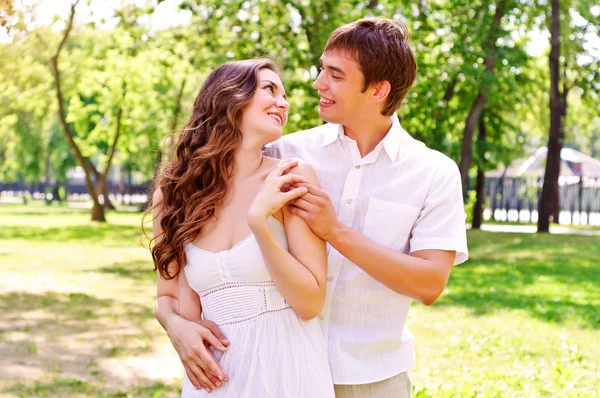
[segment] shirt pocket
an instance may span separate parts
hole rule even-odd
[[[377,243],[389,248],[399,251],[406,252],[411,231],[413,226],[416,221],[420,211],[417,207],[389,202],[374,198],[369,198],[368,206],[363,231],[364,235]]]

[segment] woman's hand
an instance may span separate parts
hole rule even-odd
[[[228,381],[228,377],[224,374],[218,362],[208,347],[209,344],[218,350],[224,352],[229,342],[214,323],[210,321],[206,321],[192,322],[180,317],[176,317],[171,321],[167,330],[168,335],[181,360],[189,379],[196,388],[204,388],[209,392],[221,386],[223,382]]]
[[[259,192],[250,206],[248,213],[248,222],[251,228],[254,223],[263,222],[270,216],[277,212],[289,201],[300,197],[308,192],[307,188],[302,186],[294,188],[292,184],[301,183],[309,183],[304,177],[293,174],[283,174],[288,170],[298,165],[298,159],[289,159],[282,162],[268,175]],[[283,188],[287,192],[282,192]]]

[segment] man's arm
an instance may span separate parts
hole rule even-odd
[[[460,179],[457,168],[447,167],[432,183],[432,187],[421,211],[419,218],[415,224],[411,240],[412,254],[406,254],[390,249],[373,241],[361,233],[354,230],[339,221],[330,198],[325,192],[313,186],[309,186],[309,193],[293,202],[294,212],[305,220],[315,234],[328,242],[342,255],[347,258],[374,278],[399,294],[405,295],[428,305],[434,303],[444,290],[457,255],[457,249],[461,251],[460,262],[466,257],[461,253],[466,251],[448,231],[457,231],[456,228],[464,228],[464,217]]]
[[[423,250],[414,252],[409,255],[401,253],[375,243],[364,235],[341,223],[328,240],[335,249],[374,278],[395,292],[415,299],[426,305],[432,305],[445,289],[455,257],[456,251],[434,250]]]

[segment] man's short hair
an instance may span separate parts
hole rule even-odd
[[[367,90],[371,84],[386,80],[390,83],[391,87],[386,103],[382,111],[383,115],[390,116],[400,108],[402,102],[416,79],[417,66],[414,54],[408,44],[408,29],[405,24],[393,20],[381,18],[365,18],[339,27],[330,36],[325,46],[324,53],[341,51],[354,59],[359,65],[364,77],[363,92]]]

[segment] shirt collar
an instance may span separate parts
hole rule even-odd
[[[393,116],[393,122],[391,128],[383,139],[378,145],[378,146],[382,145],[392,162],[396,161],[399,150],[403,142],[406,141],[405,138],[408,134],[401,126],[398,118],[395,113]],[[343,126],[340,125],[330,124],[328,129],[324,134],[322,145],[324,147],[333,143],[338,139],[350,140],[344,133]],[[379,152],[378,147],[374,151]]]

